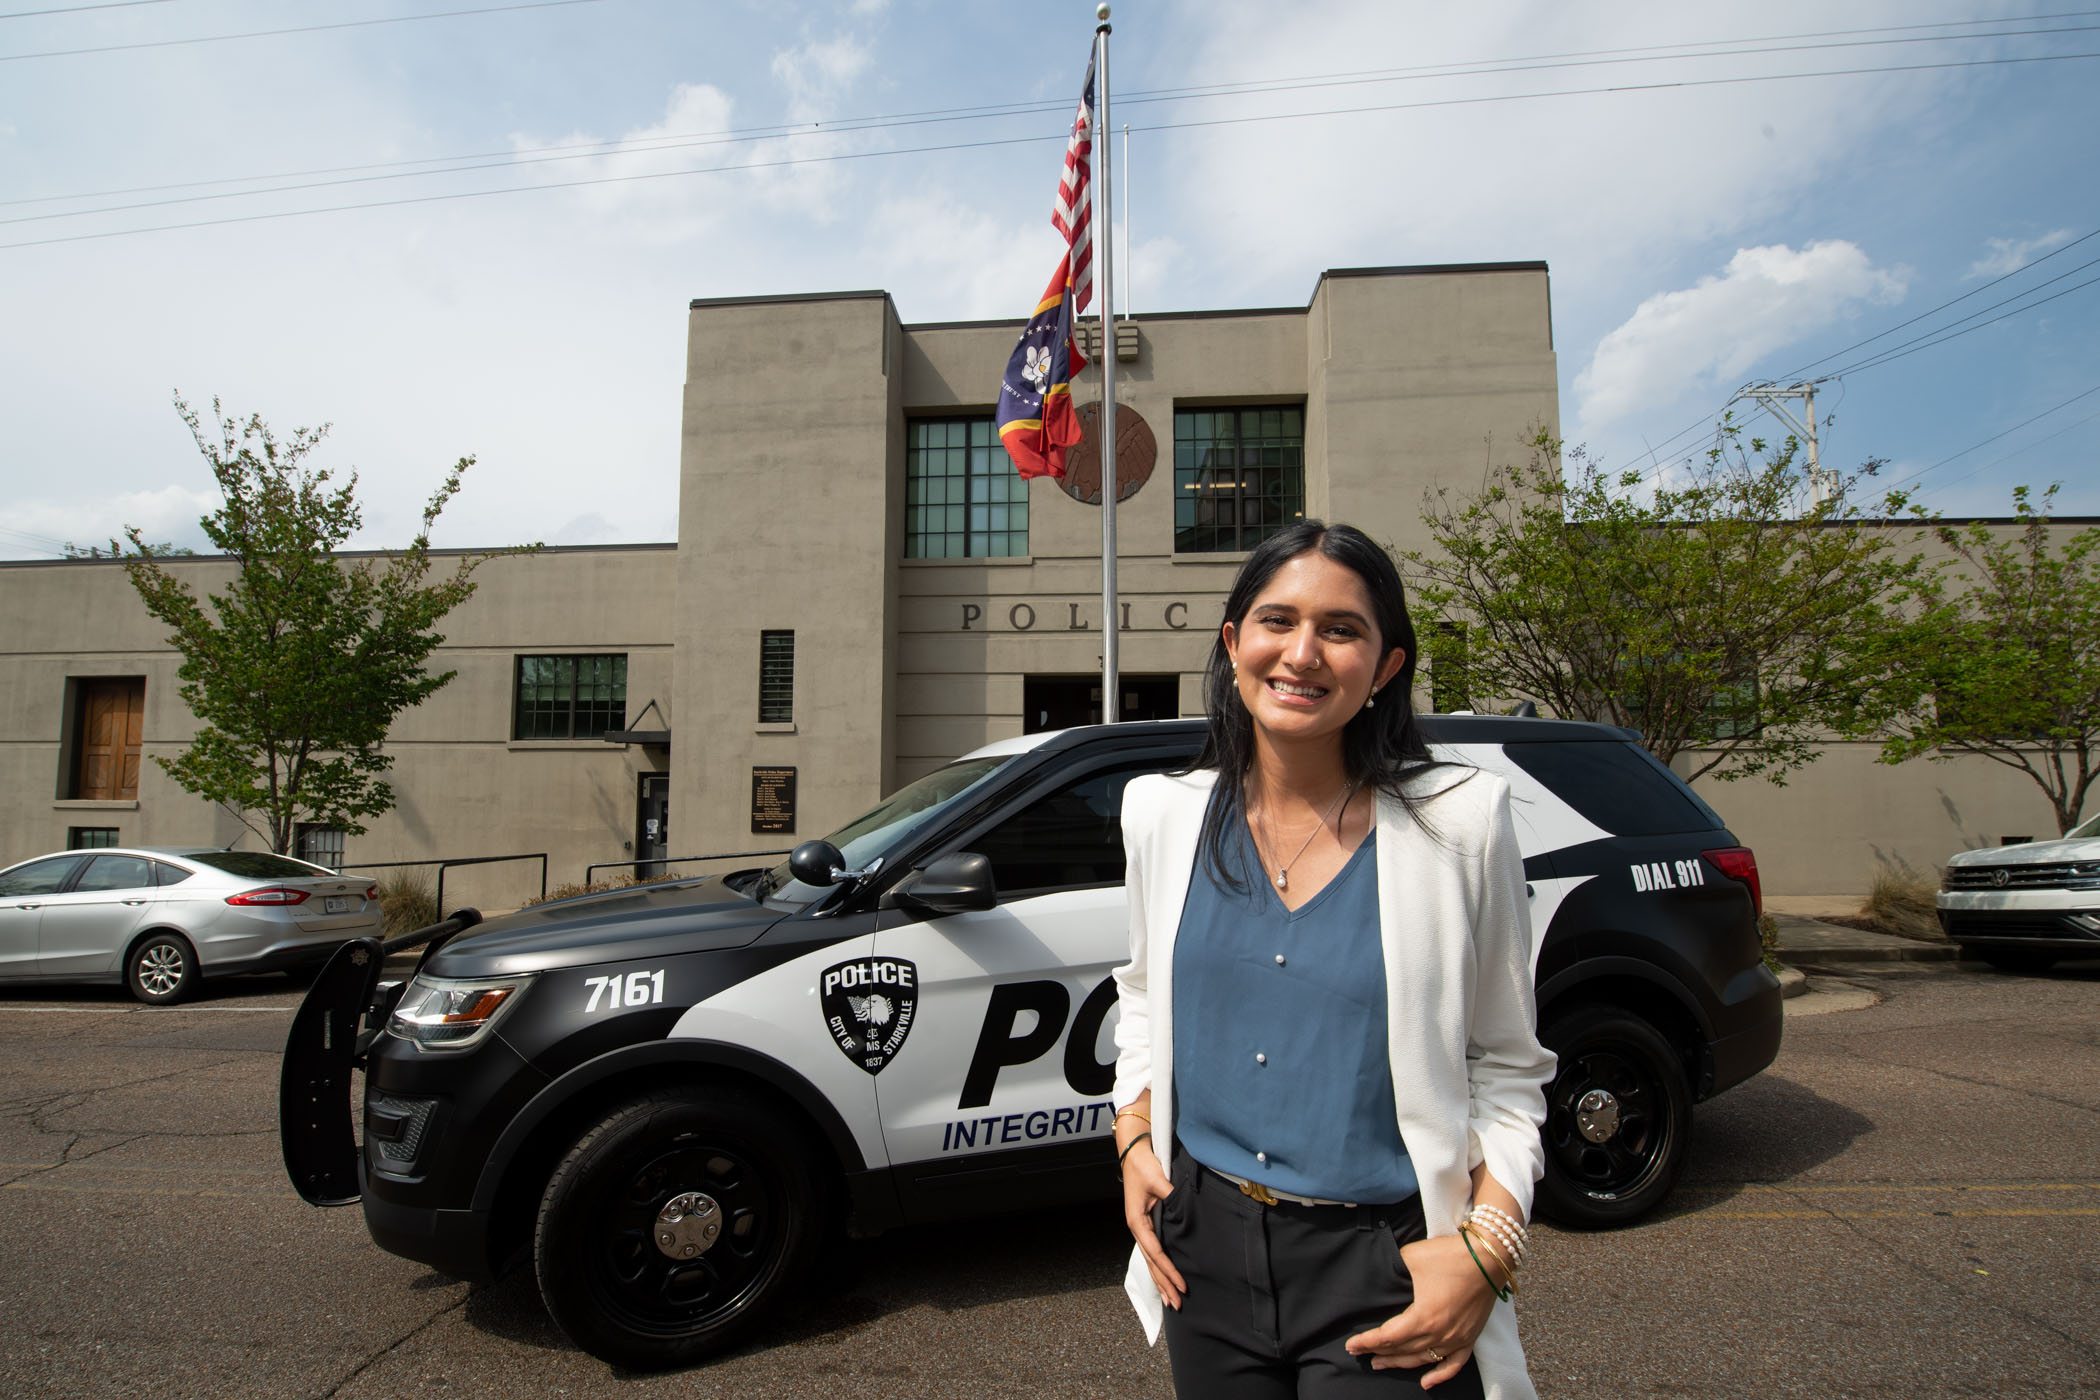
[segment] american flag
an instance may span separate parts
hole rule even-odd
[[[1075,316],[1090,304],[1092,280],[1091,215],[1091,149],[1094,132],[1095,66],[1090,56],[1083,92],[1072,127],[1052,215],[1052,223],[1070,247]]]

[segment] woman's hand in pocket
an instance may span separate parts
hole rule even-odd
[[[1413,1280],[1414,1304],[1379,1327],[1348,1338],[1344,1346],[1352,1355],[1371,1355],[1373,1369],[1431,1367],[1420,1381],[1425,1390],[1457,1375],[1492,1312],[1496,1299],[1460,1236],[1448,1235],[1400,1245],[1401,1258]]]
[[[1148,1138],[1133,1145],[1122,1160],[1122,1180],[1126,1223],[1145,1260],[1164,1304],[1178,1310],[1186,1287],[1182,1277],[1166,1255],[1153,1224],[1153,1208],[1175,1192],[1172,1185]]]

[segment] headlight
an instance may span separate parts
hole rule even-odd
[[[439,979],[416,976],[408,985],[388,1020],[387,1032],[427,1050],[462,1050],[482,1041],[511,1005],[517,1001],[531,981],[531,976],[476,980]]]

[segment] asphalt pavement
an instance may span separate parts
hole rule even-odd
[[[0,1395],[427,1398],[449,1394],[789,1397],[1168,1396],[1165,1355],[1146,1348],[1118,1287],[1127,1245],[1111,1207],[889,1234],[845,1247],[809,1303],[752,1349],[680,1375],[628,1376],[577,1352],[548,1321],[527,1274],[472,1288],[376,1249],[355,1210],[316,1211],[296,1200],[278,1166],[275,1127],[277,1053],[299,992],[280,978],[230,983],[189,1007],[141,1009],[112,993],[0,991],[0,1350]],[[1773,1069],[1699,1108],[1687,1174],[1664,1211],[1627,1231],[1572,1235],[1541,1225],[1518,1309],[1542,1397],[2100,1395],[2100,963],[2066,964],[2044,977],[2013,977],[1954,962],[1822,960],[1789,1005],[1786,1042]]]

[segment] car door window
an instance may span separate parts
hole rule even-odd
[[[1159,769],[1156,763],[1131,763],[1085,775],[1031,802],[1028,806],[966,844],[991,860],[997,891],[1001,897],[1122,882],[1126,865],[1119,821],[1124,788],[1132,777]]]
[[[69,855],[48,858],[31,862],[0,876],[0,897],[44,895],[57,892],[81,861],[82,857]]]
[[[74,886],[75,892],[99,892],[150,888],[154,883],[152,862],[142,857],[123,855],[101,855],[94,858]]]
[[[191,878],[194,872],[164,861],[152,861],[157,885],[163,888],[177,885]]]

